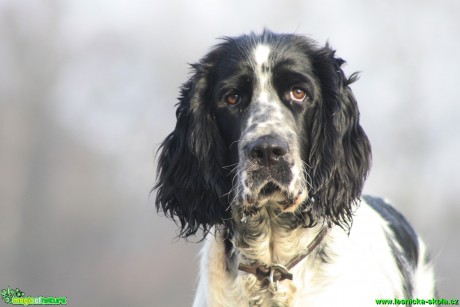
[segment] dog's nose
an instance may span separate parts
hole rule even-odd
[[[287,142],[284,142],[277,138],[269,136],[266,136],[259,138],[249,145],[249,154],[251,159],[259,164],[263,166],[267,166],[275,165],[285,157],[289,151]]]

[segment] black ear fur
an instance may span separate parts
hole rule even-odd
[[[359,123],[359,112],[357,103],[349,86],[358,77],[354,73],[350,78],[346,78],[341,68],[344,61],[334,56],[335,51],[326,46],[312,53],[313,68],[321,86],[321,100],[314,116],[311,128],[311,146],[308,162],[312,169],[311,175],[313,190],[311,194],[313,212],[319,216],[326,217],[327,221],[347,228],[351,226],[353,207],[361,195],[363,185],[371,164],[371,148],[367,137]]]
[[[182,86],[179,101],[176,112],[177,123],[174,131],[168,135],[157,151],[160,152],[157,171],[157,181],[153,190],[156,190],[156,206],[158,211],[162,211],[180,226],[180,237],[187,237],[194,234],[201,228],[205,236],[213,225],[222,223],[229,218],[228,206],[226,197],[222,197],[228,190],[226,179],[222,169],[222,158],[225,154],[220,152],[224,147],[212,114],[209,110],[211,81],[210,75],[205,63],[192,65],[195,74]]]

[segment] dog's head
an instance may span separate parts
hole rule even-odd
[[[352,205],[359,198],[370,164],[370,144],[359,122],[359,111],[349,85],[356,77],[346,78],[341,68],[344,61],[334,56],[335,52],[327,46],[319,47],[311,40],[297,35],[275,34],[265,30],[260,36],[255,34],[225,39],[205,56],[199,63],[192,65],[194,74],[183,86],[176,114],[177,118],[176,128],[161,145],[158,168],[156,206],[167,215],[180,221],[182,237],[194,234],[200,227],[206,232],[212,225],[228,223],[232,216],[242,218],[256,213],[266,206],[274,206],[285,212],[308,212],[309,223],[320,220],[345,226],[351,221]]]

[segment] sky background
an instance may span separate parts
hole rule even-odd
[[[361,79],[351,86],[360,106],[362,124],[373,145],[373,168],[363,192],[388,197],[407,218],[430,246],[437,273],[440,298],[460,299],[460,200],[460,108],[458,89],[460,81],[460,0],[281,1],[253,0],[158,1],[50,0],[45,1],[3,0],[0,6],[0,288],[17,287],[31,296],[67,296],[69,306],[191,306],[197,278],[198,252],[201,244],[176,238],[177,229],[173,222],[157,214],[154,205],[155,194],[148,195],[154,183],[155,167],[154,151],[175,125],[174,107],[180,86],[190,75],[189,63],[197,62],[221,36],[232,36],[268,28],[273,31],[308,35],[323,45],[328,41],[347,62],[345,73],[361,72]]]

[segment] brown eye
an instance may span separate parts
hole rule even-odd
[[[227,104],[232,106],[238,104],[240,101],[240,97],[239,95],[234,93],[234,94],[227,95],[225,98],[225,101]]]
[[[290,94],[290,98],[295,101],[300,102],[301,102],[305,99],[306,95],[306,92],[302,89],[298,87],[295,87],[291,89]]]

